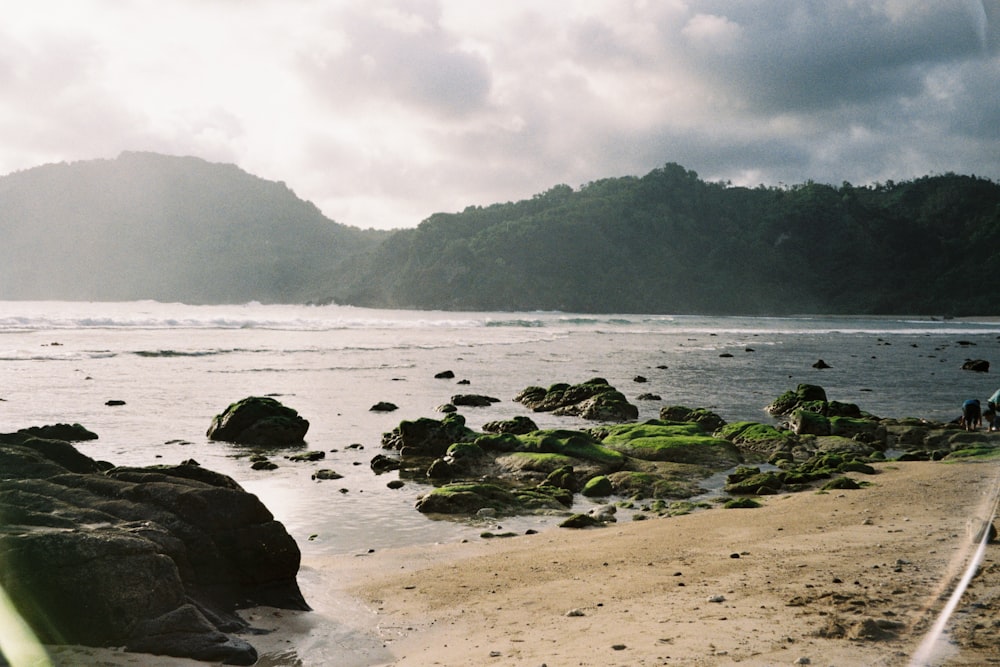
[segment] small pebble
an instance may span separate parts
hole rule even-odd
[[[575,608],[568,611],[565,615],[568,617],[582,617],[586,615],[581,609]]]
[[[707,601],[711,603],[720,603],[725,601],[725,597],[722,595],[714,595],[707,598]]]
[[[612,646],[612,650],[619,651],[627,649],[626,645],[622,644],[616,644]]]

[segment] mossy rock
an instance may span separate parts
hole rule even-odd
[[[606,429],[607,434],[602,441],[602,445],[633,458],[651,461],[665,461],[692,464],[711,469],[727,469],[741,462],[742,458],[737,448],[729,441],[705,435],[699,426],[693,423],[681,424],[658,421],[650,421],[645,423],[620,425]]]
[[[587,433],[579,431],[565,430],[544,430],[516,436],[518,443],[518,451],[525,452],[559,454],[587,461],[592,461],[616,469],[621,467],[625,461],[624,455],[604,446]]]
[[[578,529],[604,526],[604,523],[592,516],[587,514],[573,514],[559,524],[559,527]]]
[[[747,509],[760,508],[762,504],[749,497],[743,497],[741,498],[731,499],[726,501],[722,506],[726,509]]]
[[[773,416],[785,416],[802,407],[806,404],[813,408],[818,404],[824,404],[828,401],[825,391],[821,386],[806,384],[799,384],[795,390],[784,392],[765,408],[767,412]]]
[[[547,475],[561,468],[574,466],[579,460],[565,455],[560,454],[521,452],[514,452],[497,457],[495,462],[501,473],[515,474],[520,473],[541,473]]]
[[[296,410],[283,405],[273,398],[251,396],[230,405],[220,414],[214,417],[207,432],[207,437],[212,440],[259,446],[277,446],[300,445],[309,427],[309,422],[301,417]]]
[[[715,432],[715,436],[726,439],[732,442],[741,450],[767,456],[773,456],[779,452],[785,451],[795,446],[799,441],[798,437],[793,432],[786,430],[780,430],[771,425],[747,421],[743,421],[725,425]]]
[[[566,490],[572,493],[578,491],[580,487],[580,483],[576,476],[572,465],[566,465],[560,467],[548,474],[545,480],[544,485],[550,486]]]
[[[465,426],[465,419],[460,413],[451,413],[439,420],[421,418],[414,420],[404,420],[391,432],[383,434],[382,441],[383,448],[395,449],[405,456],[444,456],[451,445],[455,443],[474,441],[478,434]]]
[[[717,414],[705,408],[700,408],[692,409],[684,406],[674,405],[672,406],[665,406],[660,409],[659,416],[660,420],[672,422],[692,422],[701,425],[708,433],[712,433],[726,425],[726,421]]]
[[[620,471],[607,476],[616,494],[636,499],[655,498],[674,499],[686,499],[703,492],[696,482],[689,478],[673,478],[645,472],[627,471]]]
[[[951,452],[942,459],[948,461],[955,460],[966,460],[970,459],[989,460],[1000,458],[1000,448],[993,445],[984,443],[983,445],[959,449]]]
[[[422,513],[472,515],[485,508],[491,508],[499,515],[525,514],[541,510],[563,510],[566,506],[556,497],[547,493],[543,490],[512,490],[496,484],[482,483],[457,483],[437,487],[417,500],[416,509]]]
[[[886,428],[876,421],[854,417],[840,416],[830,416],[829,419],[831,435],[849,438],[872,444],[878,444],[884,450],[887,438]]]
[[[522,434],[529,433],[539,429],[534,421],[525,416],[516,416],[508,420],[493,421],[485,423],[482,428],[489,433],[499,433]]]
[[[588,480],[580,492],[583,496],[592,498],[597,497],[606,497],[612,495],[614,490],[610,481],[606,475],[598,475]]]
[[[789,420],[789,424],[794,432],[798,435],[812,435],[823,436],[830,435],[830,423],[829,419],[819,413],[801,407],[794,410],[790,416]]]
[[[602,421],[626,421],[638,417],[638,408],[628,402],[625,396],[613,387],[604,378],[594,378],[586,382],[576,385],[561,383],[553,384],[547,389],[535,386],[524,389],[515,396],[514,401],[519,402],[536,412],[552,412],[558,415],[578,416],[586,419]]]
[[[847,490],[860,489],[861,485],[857,481],[845,476],[841,476],[830,480],[820,488],[825,491],[832,490]]]
[[[455,443],[449,446],[445,454],[455,461],[474,460],[482,459],[485,455],[484,450],[475,443],[461,442],[463,443]]]
[[[730,475],[725,486],[725,492],[735,495],[770,495],[778,492],[784,485],[781,472],[768,471],[746,476],[741,476],[734,481]]]

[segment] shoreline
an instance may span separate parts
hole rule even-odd
[[[257,606],[240,614],[265,634],[242,635],[259,649],[259,665],[368,667],[573,665],[614,666],[691,665],[697,666],[798,664],[891,666],[908,664],[967,564],[976,530],[991,514],[1000,463],[885,462],[859,490],[809,491],[764,497],[759,509],[709,509],[682,516],[627,522],[583,530],[553,528],[511,538],[443,543],[306,559],[299,573],[302,589],[314,612],[293,612]],[[1000,665],[1000,545],[990,543],[977,576],[961,601],[933,665]],[[145,665],[178,667],[191,661],[78,646],[50,648],[54,665]]]
[[[921,642],[971,551],[972,525],[987,518],[998,467],[994,462],[964,463],[881,463],[869,486],[854,491],[806,492],[767,497],[763,508],[748,510],[713,509],[677,517],[619,524],[592,530],[555,529],[515,538],[384,551],[362,558],[338,558],[317,565],[329,574],[349,580],[341,589],[372,609],[392,658],[380,665],[555,664],[592,665],[661,665],[792,664],[806,658],[813,664],[904,665]],[[978,596],[988,599],[1000,591],[997,545],[988,545],[984,566],[959,605],[958,626],[951,634],[949,665],[1000,662],[994,650],[1000,634],[991,605],[968,613]],[[977,613],[987,628],[975,628]]]

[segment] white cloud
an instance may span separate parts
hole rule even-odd
[[[641,174],[672,160],[713,179],[766,182],[899,180],[938,170],[1000,177],[1000,103],[992,92],[1000,83],[1000,0],[875,0],[841,3],[730,0],[539,3],[534,1],[392,0],[358,3],[347,0],[176,0],[46,0],[7,8],[0,29],[0,142],[0,174],[48,162],[113,156],[124,150],[151,150],[237,163],[249,172],[286,183],[338,221],[361,226],[412,226],[433,212],[526,197],[560,183],[579,184],[612,175]]]

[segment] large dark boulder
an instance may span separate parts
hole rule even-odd
[[[32,439],[13,445],[0,436],[0,582],[17,609],[43,642],[125,647],[129,650],[234,664],[253,664],[258,656],[250,643],[228,634],[247,628],[236,610],[260,604],[289,609],[308,609],[295,581],[301,556],[296,543],[255,496],[246,492],[232,478],[192,465],[105,469],[63,441]]]
[[[249,445],[269,447],[295,445],[301,444],[309,427],[309,422],[298,415],[297,411],[284,405],[271,397],[248,397],[227,407],[224,412],[214,417],[207,433],[209,439]]]

